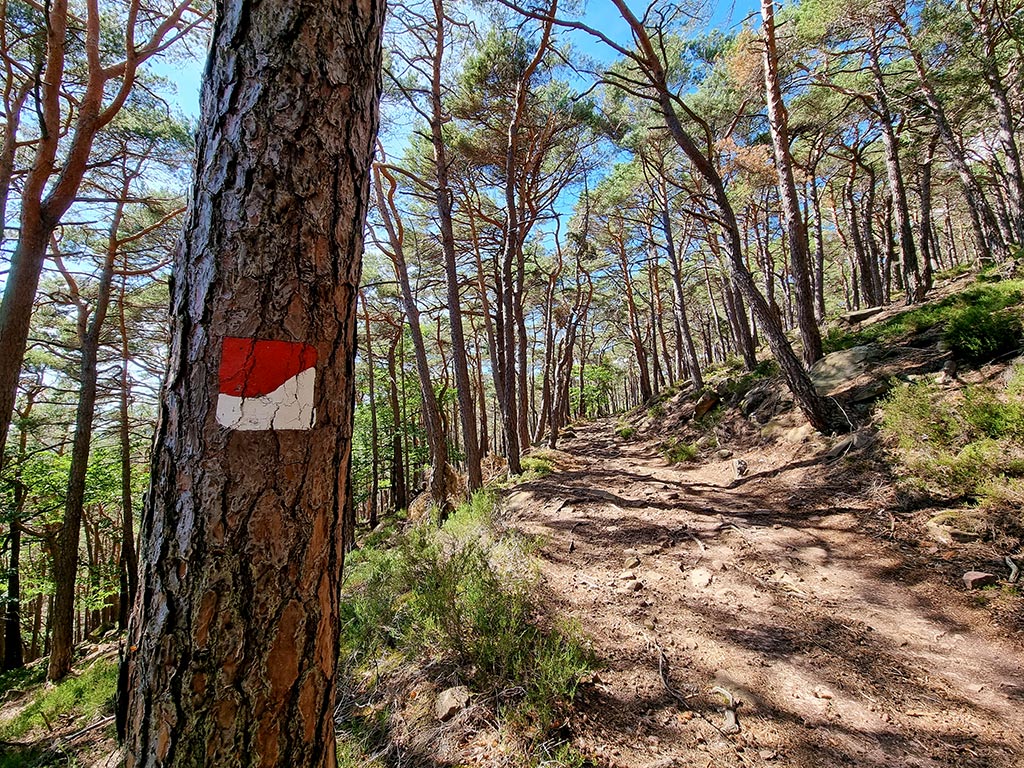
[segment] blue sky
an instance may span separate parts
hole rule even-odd
[[[160,61],[153,68],[155,72],[169,80],[173,90],[168,99],[190,118],[197,119],[199,112],[199,92],[204,61],[184,59],[176,62]],[[744,19],[758,12],[759,4],[754,0],[730,0],[721,3],[707,2],[701,15],[709,20],[706,29],[728,29],[741,25]],[[627,26],[609,0],[589,0],[583,19],[588,25],[598,29],[617,42],[628,43],[630,39]],[[607,63],[615,58],[615,53],[602,43],[584,33],[574,31],[571,35],[572,42],[579,50],[600,62]],[[638,13],[642,13],[643,3],[630,3]]]

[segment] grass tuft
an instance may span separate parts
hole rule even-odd
[[[699,450],[692,444],[685,441],[673,438],[662,444],[662,454],[667,461],[672,464],[693,461],[699,456]]]

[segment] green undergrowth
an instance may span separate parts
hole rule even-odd
[[[634,437],[637,433],[636,428],[628,423],[623,421],[616,423],[615,432],[618,437],[624,440],[628,440]]]
[[[438,687],[447,687],[454,678],[467,685],[480,698],[498,702],[498,718],[539,746],[571,706],[579,679],[595,665],[594,657],[577,628],[543,614],[536,595],[537,576],[530,542],[499,530],[493,518],[498,496],[483,490],[454,512],[442,526],[422,522],[376,537],[350,556],[341,607],[342,631],[341,645],[342,663],[358,678],[373,677],[375,686],[386,685],[387,670],[407,670],[413,667],[446,671]],[[370,744],[381,737],[381,728],[355,723]]]
[[[700,451],[692,444],[680,439],[673,438],[664,442],[661,447],[662,454],[667,461],[673,464],[692,461],[698,457]]]
[[[520,482],[526,480],[535,479],[549,475],[554,471],[554,458],[547,451],[535,449],[528,454],[521,457],[520,462],[523,473],[517,478]]]
[[[59,724],[63,725],[72,718],[86,725],[98,716],[112,714],[118,674],[118,663],[116,659],[98,659],[76,676],[67,678],[56,686],[40,686],[34,693],[28,694],[31,699],[12,719],[0,722],[0,741],[16,741],[35,731],[49,731]],[[30,681],[31,674],[21,679],[14,678],[16,687]],[[0,683],[6,685],[10,679],[6,674]]]
[[[869,343],[893,344],[934,328],[940,330],[943,339],[958,359],[974,364],[984,363],[1021,345],[1023,327],[1020,307],[1024,299],[1024,280],[1007,280],[996,283],[975,285],[963,291],[857,330],[831,329],[823,340],[825,351],[831,352]]]
[[[897,387],[882,404],[882,430],[894,448],[902,481],[910,490],[949,502],[959,502],[964,505],[945,514],[955,526],[982,533],[1019,535],[1024,528],[1024,366],[1017,366],[1006,385],[972,385],[950,393],[929,380]]]

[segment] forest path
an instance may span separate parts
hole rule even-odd
[[[683,766],[1018,766],[1024,751],[1024,681],[1020,638],[1003,635],[962,588],[915,566],[885,535],[888,523],[871,532],[861,523],[867,513],[893,519],[872,506],[870,494],[858,493],[812,444],[788,445],[749,457],[750,474],[735,481],[730,459],[670,467],[651,443],[623,442],[608,421],[589,424],[562,445],[554,474],[517,486],[507,502],[513,527],[541,538],[542,588],[554,612],[576,620],[606,664],[583,690],[582,720],[571,723],[586,752],[598,755],[599,764],[632,768]],[[731,734],[725,691],[736,699],[740,732]]]

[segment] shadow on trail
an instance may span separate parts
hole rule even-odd
[[[627,651],[636,635],[615,646],[608,667],[648,681],[646,691],[586,687],[583,701],[606,720],[601,723],[626,745],[649,733],[669,756],[675,746],[692,762],[696,749],[730,756],[709,764],[736,765],[731,744],[758,748],[751,733],[785,733],[785,745],[773,764],[793,766],[920,766],[1009,767],[1022,752],[1019,708],[1024,696],[1017,657],[972,626],[963,594],[946,589],[938,600],[930,589],[943,583],[934,571],[913,562],[905,548],[885,535],[889,524],[873,524],[861,477],[839,476],[821,455],[799,459],[722,485],[686,479],[690,470],[653,465],[659,454],[628,447],[582,432],[562,449],[592,464],[559,471],[516,488],[531,495],[520,517],[549,532],[551,545],[539,551],[544,560],[587,575],[585,591],[574,590],[577,609],[624,623],[650,614],[663,620],[637,632],[657,641],[663,633],[703,632],[702,640],[726,649],[725,657],[751,684],[750,698],[738,714],[750,726],[736,739],[692,719],[685,727],[669,716],[680,707],[662,686],[657,654],[650,645],[646,654]],[[715,699],[707,697],[723,658],[669,648],[673,686],[687,694],[693,711],[715,723],[720,716]],[[627,549],[658,556],[663,575],[677,559],[679,572],[632,595],[612,595],[610,583],[595,583],[615,576],[616,564]],[[737,588],[696,590],[684,576],[714,546],[728,547],[728,573]],[[802,574],[841,581],[847,591],[818,595],[814,579],[782,581],[780,577]],[[770,683],[781,680],[810,687],[800,704]],[[966,686],[972,670],[982,671],[997,690],[986,694]],[[552,592],[547,603],[553,606],[570,598]],[[814,691],[819,687],[840,693],[839,700]],[[756,611],[749,601],[754,591],[761,594]]]

